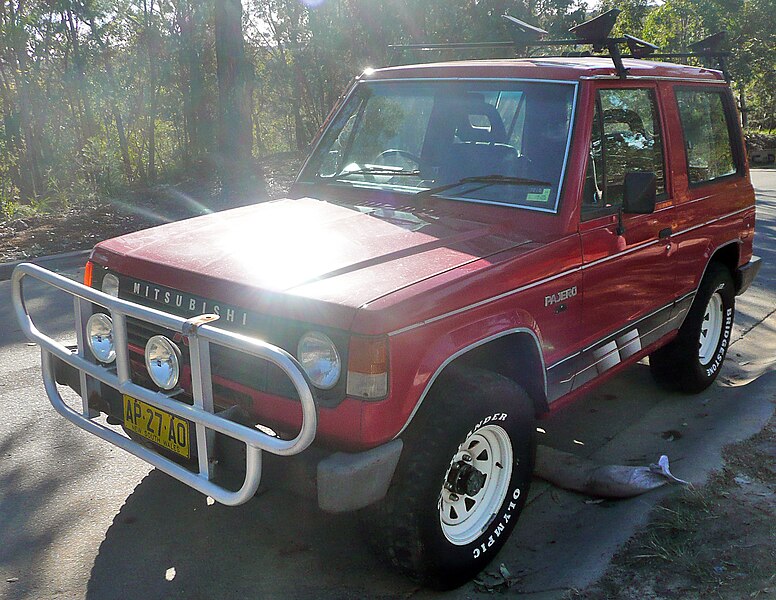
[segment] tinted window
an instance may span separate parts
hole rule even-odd
[[[724,99],[721,92],[709,90],[700,90],[678,89],[676,93],[685,141],[688,164],[688,176],[690,184],[710,181],[736,173],[737,169],[734,158],[730,136],[730,129],[726,115]]]
[[[649,89],[608,89],[598,91],[598,101],[596,106],[585,187],[583,208],[589,209],[615,207],[622,204],[625,175],[630,172],[655,172],[657,179],[657,194],[665,193],[665,178],[663,144],[654,90]]]

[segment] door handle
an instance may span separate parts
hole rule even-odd
[[[669,238],[672,234],[672,230],[671,226],[660,230],[658,236],[660,240]]]

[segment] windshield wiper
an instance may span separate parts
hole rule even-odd
[[[415,197],[422,198],[436,195],[445,191],[470,183],[479,183],[484,185],[469,191],[474,191],[492,185],[524,185],[547,186],[552,187],[552,183],[542,180],[527,178],[507,176],[495,174],[489,175],[465,177],[456,182],[428,189],[417,193]]]
[[[380,167],[372,167],[369,166],[350,171],[343,171],[334,176],[333,179],[342,179],[351,175],[379,175],[402,176],[420,176],[420,170],[404,170],[400,168]]]

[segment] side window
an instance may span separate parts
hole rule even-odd
[[[631,172],[654,172],[657,177],[657,195],[665,193],[665,173],[663,144],[655,94],[652,89],[605,89],[598,92],[583,200],[583,218],[592,218],[602,209],[609,209],[622,205],[625,174]]]
[[[688,165],[688,177],[691,185],[710,181],[736,173],[737,167],[734,158],[729,125],[726,115],[724,99],[721,92],[714,90],[686,89],[676,89],[676,94],[685,142]]]

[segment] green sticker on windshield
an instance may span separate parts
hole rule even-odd
[[[549,201],[551,190],[551,188],[544,188],[541,193],[530,193],[526,194],[526,201],[546,203]]]

